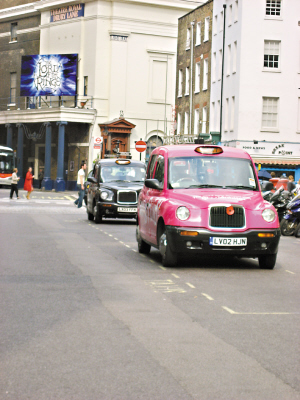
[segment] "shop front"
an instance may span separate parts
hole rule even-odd
[[[300,178],[300,142],[282,142],[260,141],[256,140],[248,141],[238,140],[240,141],[233,141],[223,142],[222,145],[242,149],[249,153],[254,161],[258,169],[267,170],[269,173],[274,172],[276,177],[280,177],[284,174],[287,176],[293,175],[294,181],[298,182]]]

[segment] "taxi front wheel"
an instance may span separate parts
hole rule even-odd
[[[177,256],[174,252],[173,254],[170,247],[168,244],[168,236],[165,230],[161,235],[159,241],[159,250],[162,256],[162,262],[163,266],[167,267],[171,267],[176,266],[177,262]]]
[[[262,269],[274,269],[276,262],[277,254],[270,254],[272,255],[268,255],[260,256],[259,259],[259,267]]]

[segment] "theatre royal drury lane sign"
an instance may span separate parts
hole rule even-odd
[[[233,141],[225,144],[229,146],[234,147],[245,150],[252,156],[267,156],[273,158],[277,157],[284,158],[300,158],[300,143],[290,143],[268,142],[258,141],[257,145],[252,141]]]
[[[50,22],[54,22],[66,20],[84,16],[84,4],[75,4],[77,5],[72,5],[65,7],[58,8],[50,11]]]

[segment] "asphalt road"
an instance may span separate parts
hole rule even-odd
[[[162,268],[159,252],[153,248],[148,256],[137,253],[134,222],[106,220],[100,226],[88,221],[85,208],[77,209],[73,203],[76,193],[48,193],[35,191],[29,201],[25,199],[25,192],[20,191],[20,200],[8,200],[8,190],[0,189],[0,296],[1,304],[0,347],[0,399],[60,400],[135,399],[183,400],[188,399],[250,399],[291,400],[300,399],[299,359],[300,305],[300,239],[282,236],[276,268],[271,271],[259,269],[257,260],[223,258],[219,259],[204,258],[188,261],[182,260],[178,268]]]

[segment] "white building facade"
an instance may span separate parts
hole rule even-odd
[[[269,170],[278,170],[278,174],[284,171],[293,174],[297,181],[300,177],[300,32],[300,2],[296,0],[263,0],[259,1],[247,0],[215,0],[213,10],[212,63],[212,77],[210,107],[210,131],[221,131],[221,143],[242,148],[248,151],[257,163]],[[223,79],[222,74],[223,38],[225,28]],[[221,108],[221,86],[223,82],[222,111]],[[224,11],[226,16],[224,26]]]
[[[41,14],[40,54],[78,53],[78,96],[86,94],[94,99],[92,108],[97,111],[90,134],[90,164],[100,150],[93,150],[93,137],[101,136],[99,124],[119,118],[124,118],[136,126],[132,131],[127,149],[136,160],[140,154],[135,149],[135,142],[141,139],[147,141],[149,145],[160,143],[164,135],[170,133],[172,108],[175,96],[176,53],[177,45],[177,23],[180,16],[203,2],[199,1],[188,2],[181,0],[142,0],[130,1],[126,0],[110,1],[103,0],[85,1],[84,8],[84,17],[51,21],[51,12],[75,3],[68,0],[41,0],[36,6]],[[145,152],[142,159],[145,159]]]

